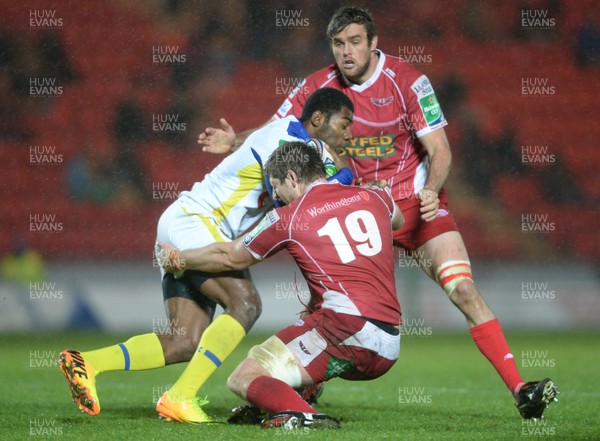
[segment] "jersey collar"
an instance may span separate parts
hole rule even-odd
[[[378,49],[375,49],[379,59],[377,66],[374,72],[370,78],[362,84],[358,85],[351,82],[340,72],[344,81],[349,88],[357,92],[361,92],[368,88],[376,82],[383,69],[385,63],[386,57],[384,53]]]
[[[325,179],[323,177],[312,182],[307,188],[305,194],[310,190],[316,186],[324,184],[337,183],[337,181],[328,181]]]
[[[295,116],[290,122],[287,129],[287,133],[291,136],[301,139],[305,141],[309,140],[311,137],[306,130],[302,122]]]

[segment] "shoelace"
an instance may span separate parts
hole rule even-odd
[[[193,403],[199,407],[201,407],[204,405],[209,404],[207,397],[202,398],[198,397],[196,397],[190,401],[194,402]]]

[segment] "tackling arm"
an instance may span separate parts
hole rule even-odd
[[[169,244],[158,242],[158,249],[156,254],[160,264],[167,272],[175,272],[181,270],[197,270],[207,272],[219,272],[245,269],[261,261],[254,258],[250,252],[243,246],[241,237],[232,242],[219,242],[200,248],[184,250],[179,250]]]

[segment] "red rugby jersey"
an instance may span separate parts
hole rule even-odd
[[[379,189],[369,189],[342,185],[336,182],[316,181],[303,196],[286,206],[269,212],[255,228],[244,236],[244,244],[255,258],[262,259],[285,249],[293,256],[306,280],[310,291],[313,305],[317,308],[325,307],[347,314],[371,318],[393,324],[400,323],[400,308],[395,288],[391,220],[394,209],[394,203],[388,191]]]
[[[333,64],[310,75],[289,95],[273,117],[277,119],[291,114],[300,115],[307,98],[318,88],[331,87],[343,91],[355,104],[354,123],[351,129],[353,137],[347,146],[347,157],[356,176],[369,180],[387,179],[396,202],[410,197],[423,188],[427,177],[428,161],[426,151],[417,139],[447,124],[429,79],[416,69],[399,59],[378,51],[379,61],[376,70],[370,79],[360,85],[350,83]]]

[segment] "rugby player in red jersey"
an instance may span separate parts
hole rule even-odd
[[[373,18],[367,10],[354,7],[344,7],[335,12],[328,25],[327,34],[335,60],[334,64],[309,75],[285,100],[272,119],[298,113],[309,94],[321,87],[336,88],[348,95],[355,105],[353,137],[345,148],[347,159],[356,176],[362,181],[385,180],[390,184],[393,197],[406,218],[403,228],[393,234],[394,244],[412,253],[425,273],[440,285],[451,301],[464,315],[475,344],[494,367],[516,400],[516,405],[523,418],[540,418],[550,402],[556,401],[557,389],[550,379],[525,383],[521,377],[498,320],[475,285],[466,247],[448,208],[446,192],[443,187],[451,167],[451,152],[444,128],[447,123],[428,78],[410,65],[377,49],[378,39]],[[199,143],[204,145],[204,150],[216,153],[227,151],[239,144],[251,130],[237,135],[223,118],[221,129],[209,128],[199,137]]]
[[[158,400],[155,408],[162,420],[193,424],[210,423],[214,420],[202,409],[209,401],[196,396],[200,389],[238,345],[262,312],[260,297],[246,272],[229,272],[225,274],[208,274],[196,271],[187,271],[181,275],[161,273],[162,285],[168,325],[154,326],[153,332],[134,336],[122,343],[89,351],[65,350],[60,353],[58,366],[67,381],[74,402],[80,410],[92,416],[98,415],[101,410],[96,381],[98,374],[109,371],[136,371],[159,368],[181,362],[189,362],[177,380]],[[343,145],[351,136],[353,104],[343,92],[330,88],[321,88],[307,101],[302,117],[291,116],[272,122],[250,136],[236,153],[227,157],[189,191],[184,191],[162,214],[157,226],[157,239],[171,242],[180,248],[197,248],[213,242],[231,241],[240,236],[258,222],[271,207],[271,199],[267,197],[269,189],[261,166],[279,145],[287,141],[301,141],[315,146],[322,155],[327,147],[318,138],[334,146]],[[330,164],[327,168],[332,178],[353,181],[348,169],[336,171]],[[216,302],[223,307],[225,313],[213,320]]]
[[[319,413],[293,389],[308,386],[337,377],[349,380],[366,380],[379,377],[388,371],[399,357],[401,312],[395,288],[392,230],[400,228],[404,219],[387,189],[347,186],[335,181],[327,182],[323,164],[315,150],[299,142],[289,142],[276,149],[263,168],[273,187],[273,197],[286,205],[268,213],[253,230],[233,242],[213,244],[205,247],[180,251],[167,244],[159,244],[169,251],[162,263],[167,271],[189,269],[211,272],[246,268],[286,249],[295,260],[307,282],[311,296],[309,313],[293,325],[284,329],[249,351],[248,358],[241,363],[227,382],[233,392],[269,414],[262,422],[262,427],[339,427],[339,422],[328,415]]]

